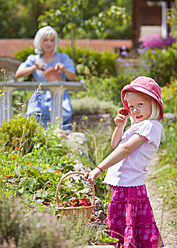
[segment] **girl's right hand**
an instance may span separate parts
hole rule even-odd
[[[100,175],[101,173],[100,169],[96,168],[94,169],[90,172],[85,173],[84,177],[86,177],[84,178],[88,180],[87,181],[91,183],[96,184],[94,179]]]
[[[115,121],[116,126],[119,128],[124,128],[126,124],[128,116],[129,116],[129,113],[125,115],[124,114],[123,115],[124,111],[123,112],[124,108],[120,108],[120,110],[119,108],[117,112],[117,116],[116,116],[114,121]]]

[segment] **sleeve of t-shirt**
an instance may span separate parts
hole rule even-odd
[[[153,121],[147,120],[143,122],[135,132],[135,133],[140,135],[141,136],[145,137],[149,143],[160,144],[161,137],[162,131],[162,125],[157,121]]]
[[[67,69],[72,72],[75,73],[76,73],[76,70],[73,62],[70,58],[66,53],[63,53],[62,56],[62,62],[66,68]]]
[[[20,69],[24,69],[33,65],[34,65],[35,59],[34,55],[32,54],[28,56],[26,61],[21,63],[18,68],[18,71]]]

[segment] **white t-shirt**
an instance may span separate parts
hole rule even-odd
[[[140,146],[136,149],[127,157],[109,168],[106,176],[103,183],[112,185],[113,186],[123,186],[127,187],[132,186],[144,185],[145,176],[147,173],[147,167],[151,160],[155,155],[158,149],[161,139],[161,135],[163,131],[163,127],[159,121],[153,120],[146,120],[139,123],[133,125],[128,129],[124,133],[122,140],[119,145],[123,144],[131,138],[134,134],[138,134],[141,136],[146,137],[146,141]]]

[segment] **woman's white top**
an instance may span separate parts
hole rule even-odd
[[[112,185],[113,186],[126,186],[124,187],[143,185],[145,184],[145,176],[147,173],[147,167],[149,164],[151,159],[153,159],[157,151],[160,144],[161,135],[163,131],[163,127],[159,121],[153,120],[146,120],[139,123],[133,125],[125,131],[124,136],[123,134],[122,140],[119,144],[119,146],[123,144],[131,138],[135,133],[146,138],[146,141],[142,145],[137,148],[127,157],[114,165],[108,169],[107,174],[103,182],[103,183]]]

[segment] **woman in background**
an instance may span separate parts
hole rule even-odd
[[[39,29],[35,36],[33,44],[34,44],[36,56],[32,54],[28,56],[26,61],[20,64],[16,72],[16,78],[23,77],[32,74],[35,81],[42,81],[40,82],[48,81],[44,76],[43,72],[47,69],[54,66],[54,71],[61,73],[61,80],[63,81],[67,80],[76,81],[76,72],[75,67],[72,61],[66,53],[61,53],[57,52],[58,44],[58,36],[56,31],[52,27],[49,26]],[[31,98],[28,104],[27,109],[26,116],[30,116],[35,114],[36,120],[42,122],[43,126],[47,128],[47,123],[50,122],[51,99],[51,95],[50,91],[36,91]],[[73,109],[71,104],[69,94],[65,90],[63,98],[63,129],[68,129],[72,130],[72,119]]]

